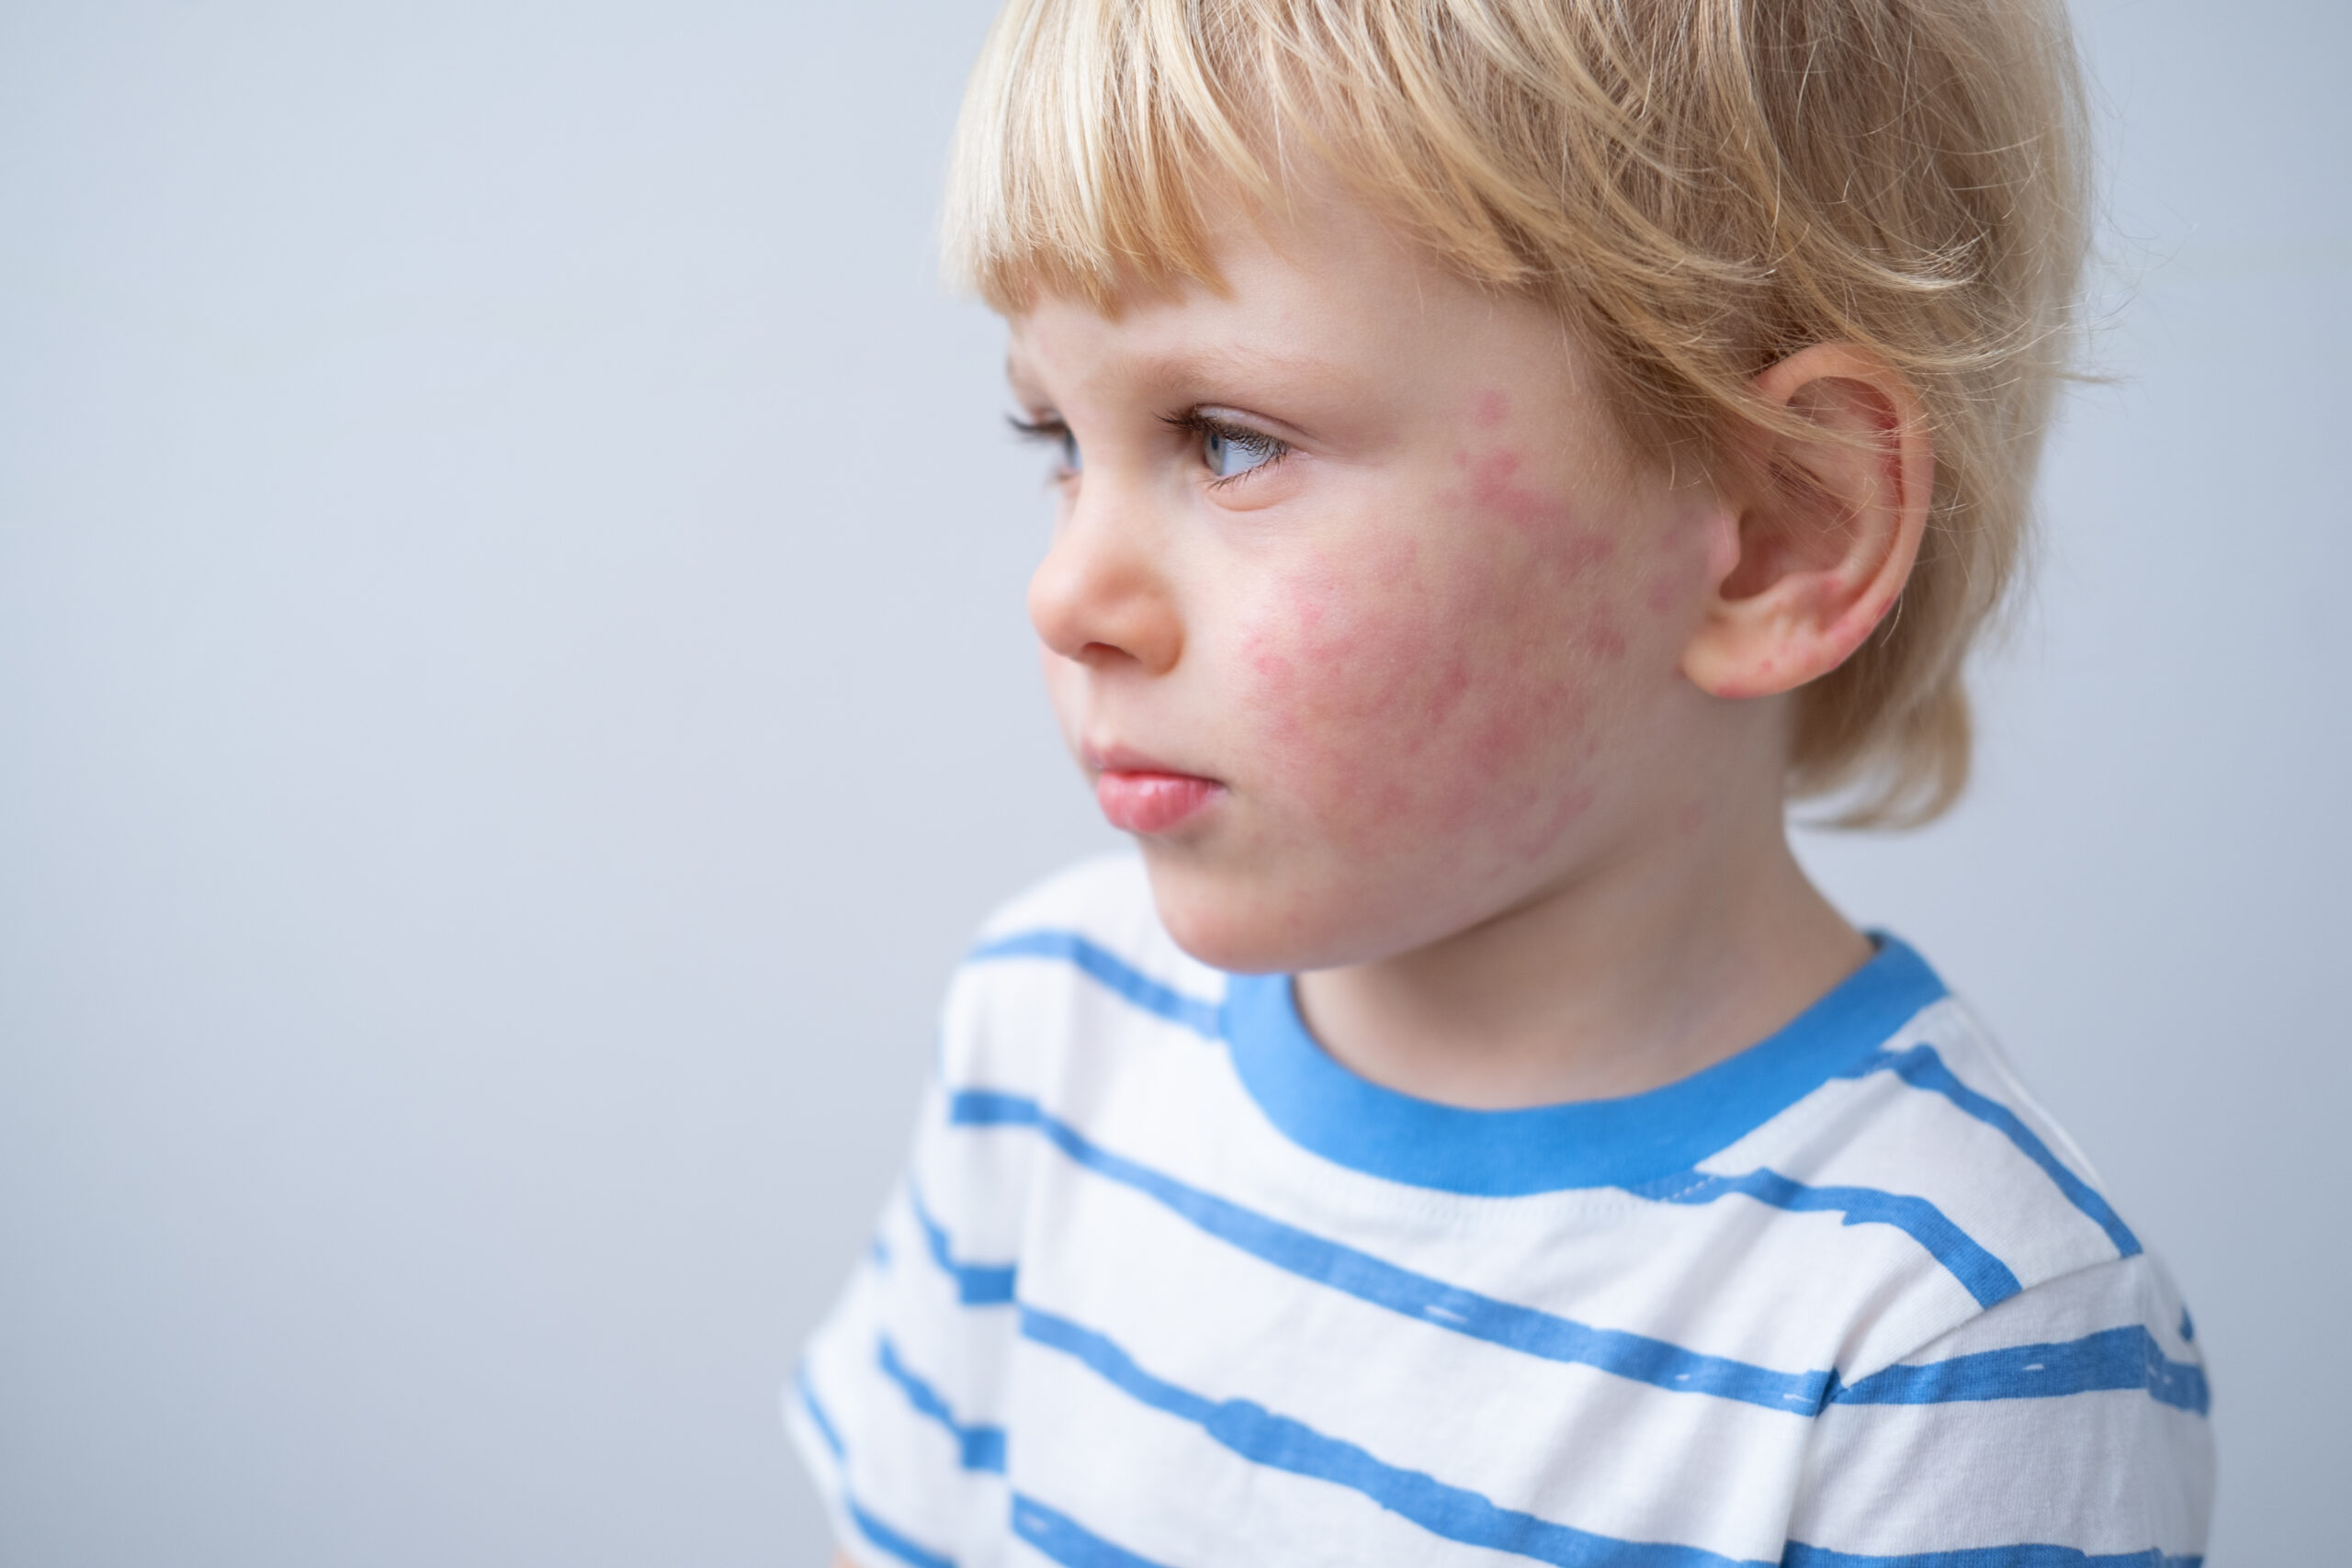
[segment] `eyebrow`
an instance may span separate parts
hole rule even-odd
[[[1245,346],[1204,352],[1177,351],[1140,355],[1120,367],[1122,376],[1149,386],[1170,386],[1233,378],[1274,378],[1292,386],[1327,384],[1342,373],[1328,360],[1309,355],[1284,354]],[[1006,356],[1005,376],[1016,391],[1037,389],[1037,379],[1016,350]]]

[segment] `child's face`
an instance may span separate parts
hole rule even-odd
[[[1012,383],[1035,423],[1066,424],[1078,465],[1058,477],[1059,523],[1028,596],[1058,718],[1113,822],[1139,834],[1164,921],[1189,952],[1228,970],[1298,970],[1374,961],[1430,944],[1561,888],[1657,833],[1689,831],[1709,783],[1696,735],[1705,699],[1677,671],[1733,535],[1712,488],[1634,457],[1555,316],[1532,301],[1484,293],[1428,262],[1365,212],[1333,200],[1265,237],[1245,221],[1227,225],[1217,253],[1228,289],[1137,299],[1108,319],[1084,302],[1049,296],[1012,322]]]

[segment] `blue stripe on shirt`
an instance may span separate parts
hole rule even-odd
[[[1902,1230],[1933,1257],[1965,1287],[1981,1306],[1989,1307],[2019,1292],[2021,1287],[2014,1272],[1925,1199],[1849,1185],[1812,1187],[1765,1168],[1735,1177],[1693,1171],[1623,1188],[1637,1196],[1679,1205],[1702,1205],[1735,1192],[1784,1211],[1841,1213],[1844,1224],[1882,1224]]]
[[[913,1568],[956,1568],[953,1558],[922,1547],[869,1512],[844,1487],[843,1497],[844,1506],[857,1528],[875,1546]]]
[[[1162,1565],[1098,1537],[1068,1517],[1031,1497],[1016,1494],[1012,1499],[1012,1524],[1015,1534],[1063,1568],[1162,1568]]]
[[[1965,1113],[2002,1133],[2009,1142],[2048,1175],[2071,1203],[2102,1228],[2122,1258],[2135,1256],[2143,1250],[2141,1243],[2104,1198],[2069,1168],[2009,1107],[1967,1086],[1929,1045],[1920,1044],[1897,1052],[1882,1051],[1844,1076],[1858,1077],[1878,1071],[1888,1071],[1917,1089],[1939,1095]]]
[[[956,1568],[953,1558],[922,1546],[865,1507],[853,1494],[844,1472],[840,1481],[842,1506],[856,1528],[876,1546],[912,1568]],[[846,1450],[838,1431],[813,1391],[803,1368],[795,1373],[795,1385],[805,1411],[836,1461],[846,1469]]]
[[[1024,1303],[1021,1310],[1021,1333],[1031,1341],[1070,1354],[1121,1391],[1150,1407],[1201,1427],[1214,1441],[1254,1463],[1347,1487],[1442,1539],[1506,1552],[1566,1568],[1730,1568],[1739,1561],[1690,1546],[1629,1541],[1583,1531],[1497,1505],[1482,1495],[1439,1481],[1423,1472],[1387,1464],[1363,1449],[1245,1400],[1215,1401],[1148,1373],[1108,1337]]]
[[[1067,962],[1134,1005],[1214,1042],[1222,1039],[1218,1005],[1186,995],[1142,973],[1117,955],[1077,932],[1051,929],[1021,932],[980,943],[967,954],[967,963],[1039,956]]]
[[[1008,1304],[1013,1300],[1017,1272],[1012,1265],[988,1265],[961,1262],[953,1256],[948,1235],[928,1211],[910,1179],[906,1189],[909,1206],[923,1234],[929,1252],[940,1268],[955,1281],[960,1303],[968,1305]]]
[[[837,1461],[845,1459],[845,1447],[837,1430],[808,1383],[805,1365],[797,1369],[794,1375],[795,1388],[813,1426]]]
[[[961,1469],[1002,1474],[1005,1470],[1006,1431],[1000,1426],[959,1423],[947,1403],[930,1383],[907,1368],[888,1335],[878,1339],[876,1359],[881,1371],[904,1393],[913,1410],[943,1426],[957,1442]]]
[[[2195,1364],[2170,1361],[2147,1328],[2136,1325],[2108,1329],[2071,1341],[2007,1347],[1918,1365],[1895,1364],[1834,1392],[1833,1402],[1858,1404],[1917,1404],[2054,1397],[2097,1391],[2143,1390],[2159,1403],[2200,1416],[2208,1414],[2210,1394],[2204,1370]]]
[[[1811,1417],[1829,1393],[1834,1380],[1828,1371],[1791,1372],[1685,1349],[1669,1342],[1620,1330],[1603,1329],[1450,1285],[1235,1204],[1094,1145],[1026,1098],[986,1090],[963,1090],[949,1097],[950,1121],[962,1126],[1015,1126],[1036,1129],[1080,1167],[1150,1196],[1200,1229],[1299,1278],[1328,1286],[1413,1319],[1545,1359],[1584,1365],[1668,1391],[1712,1394]]]

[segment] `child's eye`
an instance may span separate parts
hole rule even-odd
[[[1074,434],[1066,423],[1058,417],[1048,415],[1033,421],[1012,415],[1010,422],[1013,428],[1023,439],[1051,445],[1057,449],[1057,473],[1061,478],[1082,472],[1082,457]]]
[[[1280,443],[1254,433],[1211,425],[1203,432],[1203,457],[1207,467],[1217,479],[1232,479],[1257,468],[1276,457],[1283,449]]]
[[[1234,479],[1263,468],[1283,457],[1289,449],[1285,444],[1264,433],[1214,417],[1195,409],[1173,422],[1198,435],[1202,458],[1216,483]]]

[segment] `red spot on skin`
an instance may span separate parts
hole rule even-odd
[[[1535,492],[1511,484],[1510,478],[1523,463],[1520,453],[1500,451],[1486,455],[1469,463],[1472,500],[1482,509],[1500,516],[1524,531],[1537,529],[1555,521],[1561,513]]]
[[[1499,390],[1480,391],[1473,401],[1473,421],[1482,428],[1492,429],[1501,424],[1508,418],[1510,403],[1507,396]]]
[[[1707,814],[1705,804],[1700,801],[1693,801],[1685,805],[1677,815],[1675,824],[1677,830],[1686,836],[1696,833],[1704,823]]]
[[[1672,610],[1680,595],[1678,586],[1671,579],[1661,578],[1652,583],[1645,596],[1644,604],[1653,615],[1664,616]]]
[[[1589,573],[1608,562],[1616,552],[1616,540],[1605,532],[1573,532],[1571,508],[1535,491],[1510,482],[1524,462],[1521,453],[1498,450],[1473,458],[1466,453],[1455,455],[1456,465],[1469,470],[1469,500],[1480,510],[1502,519],[1535,544],[1532,570],[1555,581],[1566,581]]]
[[[1627,652],[1628,643],[1624,633],[1604,616],[1598,616],[1585,632],[1584,642],[1589,650],[1600,657],[1608,660],[1621,660]]]

